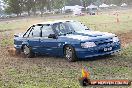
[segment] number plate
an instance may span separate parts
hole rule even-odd
[[[110,48],[104,48],[105,53],[107,51],[111,51],[112,49],[112,47],[108,47]]]

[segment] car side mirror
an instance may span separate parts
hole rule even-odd
[[[51,34],[47,37],[50,38],[56,39],[57,38],[55,34]]]

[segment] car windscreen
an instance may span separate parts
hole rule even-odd
[[[74,31],[78,33],[83,32],[87,32],[85,31],[90,29],[89,28],[83,24],[79,22],[67,22],[67,23]]]
[[[56,30],[57,34],[60,35],[70,34],[75,32],[80,33],[78,32],[82,32],[89,29],[86,27],[86,26],[79,22],[59,22],[61,23],[57,23],[53,24],[53,29]]]
[[[59,35],[63,35],[71,33],[75,32],[74,31],[74,30],[68,22],[63,23],[61,22],[59,23],[57,23],[53,24],[53,28],[57,33]]]

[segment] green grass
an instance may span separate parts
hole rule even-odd
[[[119,16],[119,18],[120,22],[118,23],[117,24],[117,19],[115,15],[111,15],[106,14],[102,15],[90,16],[79,17],[73,18],[78,20],[85,24],[93,30],[100,31],[112,32],[116,32],[120,31],[124,32],[132,30],[132,15],[128,14],[121,14],[121,16]],[[129,19],[128,17],[129,15]]]
[[[9,45],[13,45],[13,39],[8,37],[11,37],[11,35],[4,33],[0,33],[1,37],[2,36],[0,40],[0,46],[4,47]]]
[[[35,18],[36,19],[32,18],[25,18],[27,19],[23,18],[21,19],[13,20],[5,21],[1,21],[0,24],[0,30],[17,30],[27,28],[31,26],[33,24],[41,21],[41,19],[40,21],[38,17],[37,19]]]
[[[6,22],[0,22],[0,28],[2,30],[18,29],[26,24],[22,24],[24,22],[19,20],[19,21],[16,21],[16,20],[15,21],[6,21]],[[22,25],[21,24],[22,24]]]
[[[79,79],[81,76],[81,68],[84,67],[88,69],[90,76],[88,76],[92,79],[128,79],[132,80],[132,70],[131,72],[132,66],[132,44],[128,44],[127,46],[122,48],[121,52],[117,55],[106,57],[98,57],[98,59],[93,60],[79,61],[72,63],[70,63],[65,60],[62,60],[65,58],[47,57],[46,56],[40,57],[36,57],[32,59],[19,57],[13,57],[5,56],[9,58],[7,59],[1,59],[5,61],[1,62],[0,75],[2,75],[0,78],[0,88],[84,88],[79,85],[78,77]],[[112,32],[119,32],[117,31],[126,32],[132,30],[132,17],[131,12],[123,12],[119,15],[120,19],[120,23],[116,23],[116,16],[114,15],[110,15],[106,14],[94,16],[67,17],[63,18],[64,19],[71,19],[78,20],[82,22],[94,30]],[[0,22],[0,30],[12,29],[13,30],[25,29],[30,25],[37,22],[40,22],[48,20],[55,20],[55,18],[53,19],[49,19],[37,17],[35,18],[30,18],[19,20],[10,21],[4,22]],[[12,41],[8,35],[8,38],[6,34],[1,34],[4,36],[2,41],[1,42],[3,46],[7,45],[12,44]],[[119,87],[110,86],[104,87],[106,86],[100,86],[96,88],[119,88]],[[89,87],[91,88],[95,88],[97,87],[91,86]],[[121,86],[120,88],[127,88],[129,87],[123,87]],[[132,88],[131,86],[128,88],[131,88]]]
[[[132,47],[131,45],[128,47],[123,48],[121,52],[118,55],[110,57],[101,57],[105,59],[101,59],[85,61],[80,61],[72,63],[69,63],[64,60],[61,59],[63,58],[46,57],[42,57],[31,59],[26,59],[22,58],[17,61],[17,64],[15,60],[15,62],[8,62],[8,64],[12,64],[11,66],[5,65],[4,70],[4,79],[3,77],[1,82],[0,80],[0,87],[3,88],[82,88],[79,84],[78,78],[82,77],[81,76],[81,67],[84,67],[88,69],[89,70],[90,78],[93,79],[132,79],[132,70],[131,72],[132,67],[131,62],[132,64],[132,59],[131,61],[132,55]],[[129,88],[127,87],[120,87],[121,88]],[[91,86],[91,88],[96,88],[92,86]],[[114,88],[118,88],[118,87],[114,87]],[[98,87],[101,88],[103,87]],[[110,88],[112,87],[107,87]]]
[[[132,30],[132,12],[131,10],[121,11],[117,14],[119,14],[119,18],[118,16],[120,22],[118,24],[117,21],[117,16],[112,14],[116,13],[114,12],[109,12],[93,16],[88,15],[84,16],[61,16],[60,18],[56,17],[51,18],[47,17],[49,18],[44,17],[40,18],[41,17],[35,17],[20,19],[9,21],[4,21],[0,22],[0,30],[4,30],[15,29],[17,30],[22,29],[26,29],[31,25],[35,23],[47,21],[52,20],[56,20],[67,19],[76,20],[80,21],[85,24],[93,30],[101,31],[114,32],[122,31],[125,32],[131,30]]]

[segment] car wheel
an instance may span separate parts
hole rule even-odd
[[[23,48],[23,52],[26,57],[30,58],[34,57],[34,53],[32,51],[31,47],[30,47],[26,45],[24,45]]]
[[[66,46],[64,50],[64,54],[67,61],[68,60],[69,62],[73,62],[77,60],[77,59],[74,48],[72,46],[68,45],[69,46]]]

